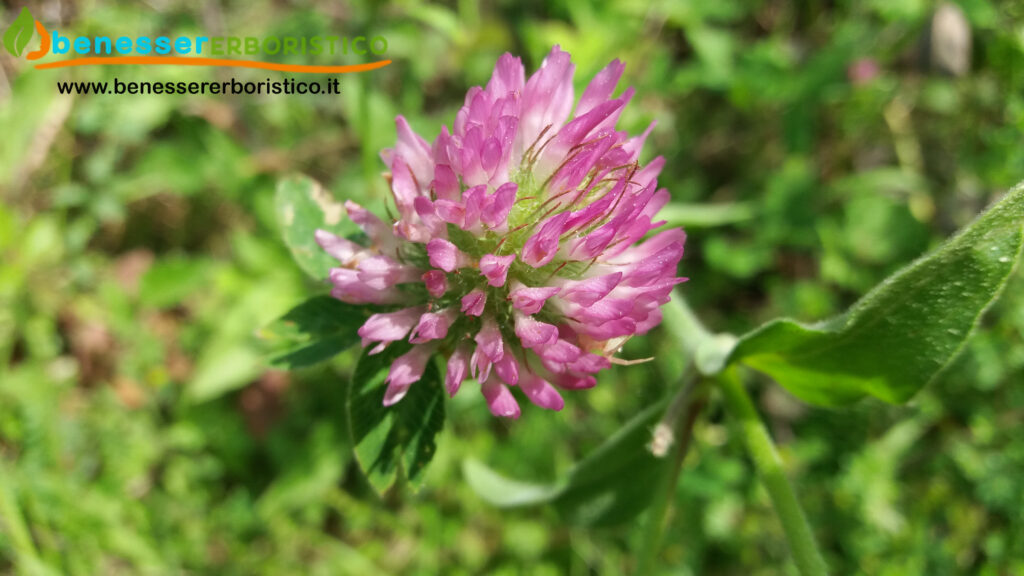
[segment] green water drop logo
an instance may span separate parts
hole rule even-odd
[[[34,34],[34,26],[35,20],[27,8],[23,8],[18,16],[4,34],[3,39],[3,44],[10,53],[16,57],[20,57]]]

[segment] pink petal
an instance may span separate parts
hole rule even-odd
[[[611,224],[607,224],[598,228],[586,236],[573,241],[570,253],[573,257],[582,260],[592,259],[602,253],[615,237],[616,231],[616,227]]]
[[[464,185],[472,187],[486,186],[490,176],[485,173],[481,164],[480,154],[484,144],[484,135],[480,125],[470,123],[462,140],[461,159],[462,171],[461,175]]]
[[[435,348],[426,346],[414,346],[410,351],[395,359],[391,366],[386,380],[387,386],[383,402],[384,406],[390,406],[401,400],[405,396],[411,385],[420,379]]]
[[[427,142],[413,131],[403,116],[397,116],[396,121],[397,140],[394,155],[396,159],[400,157],[411,169],[420,186],[427,186],[433,173],[433,163],[430,146]]]
[[[500,361],[496,361],[493,365],[495,374],[503,381],[509,385],[516,385],[519,379],[519,365],[507,345],[506,345],[503,357]]]
[[[666,162],[665,157],[658,156],[648,163],[636,173],[633,179],[633,183],[640,188],[644,188],[656,183],[656,179]]]
[[[501,417],[508,417],[516,419],[520,416],[520,409],[514,397],[508,388],[503,384],[493,379],[490,379],[482,385],[482,392],[492,413],[496,416]]]
[[[563,227],[569,215],[569,212],[562,212],[548,219],[533,236],[526,241],[522,250],[521,259],[527,264],[535,268],[540,268],[553,260],[559,248],[560,237],[563,231]]]
[[[668,278],[676,277],[676,268],[683,255],[684,247],[681,242],[672,242],[652,254],[648,254],[628,271],[623,283],[630,286],[643,286]],[[639,252],[644,253],[650,252],[642,247]]]
[[[629,139],[621,148],[628,154],[628,158],[630,161],[634,161],[638,159],[642,148],[648,136],[656,125],[656,121],[652,121],[648,128],[640,135]]]
[[[518,148],[524,150],[534,144],[546,126],[551,126],[555,129],[563,124],[568,117],[573,105],[573,88],[572,79],[575,68],[568,53],[561,50],[559,46],[555,46],[544,60],[540,68],[527,81],[523,91],[523,106]],[[549,130],[547,136],[553,135],[553,130]]]
[[[492,365],[491,361],[478,345],[472,353],[470,360],[470,366],[471,374],[479,381],[486,381],[490,376]]]
[[[663,188],[658,189],[644,208],[642,214],[653,219],[662,208],[670,201],[671,197],[667,189]]]
[[[610,98],[625,68],[625,64],[617,59],[610,63],[593,78],[581,96],[575,112],[576,116],[584,115],[596,106]]]
[[[435,203],[435,209],[441,219],[448,223],[464,228],[465,218],[465,210],[462,204],[453,200],[443,199],[438,199]]]
[[[403,339],[416,324],[426,308],[421,306],[403,309],[395,312],[373,314],[357,331],[359,336],[368,341],[377,341],[385,343]]]
[[[439,298],[445,294],[448,288],[447,276],[443,271],[437,270],[430,270],[422,275],[421,278],[425,285],[430,295],[435,298]]]
[[[394,241],[393,235],[390,227],[373,214],[361,206],[349,200],[344,205],[350,219],[377,244],[389,244]]]
[[[470,188],[463,193],[464,220],[462,228],[468,230],[476,226],[479,221],[485,201],[487,185],[479,185]]]
[[[361,260],[357,266],[358,278],[371,288],[377,290],[385,290],[399,283],[413,282],[418,279],[419,271],[414,268],[399,264],[384,255],[376,255]]]
[[[361,246],[351,241],[324,230],[318,229],[314,234],[316,242],[330,255],[339,261],[342,265],[347,266],[354,264],[361,256],[370,254],[367,250]]]
[[[518,384],[531,402],[541,408],[550,410],[559,411],[563,409],[564,405],[564,400],[555,388],[545,380],[533,374],[528,373],[521,377]]]
[[[578,330],[596,340],[607,340],[613,338],[636,334],[637,326],[636,321],[630,318],[619,318],[621,319],[606,321],[599,324],[585,323],[581,323],[577,325]]]
[[[514,204],[518,188],[516,184],[511,182],[507,182],[499,187],[492,196],[487,197],[487,204],[481,213],[481,221],[487,226],[491,228],[497,228],[505,226],[511,209]]]
[[[479,267],[480,271],[488,280],[489,285],[495,287],[502,287],[505,283],[509,268],[515,259],[515,255],[497,256],[490,254],[482,256],[479,262]]]
[[[464,296],[461,301],[461,309],[463,313],[472,316],[481,316],[483,312],[486,301],[486,295],[481,289],[475,289]]]
[[[534,350],[542,359],[558,363],[566,363],[574,361],[579,358],[582,352],[580,348],[569,342],[560,339],[548,345],[538,348]]]
[[[556,137],[544,152],[541,170],[542,177],[546,177],[560,163],[568,156],[567,152],[585,141],[590,135],[599,133],[595,129],[605,121],[621,110],[624,104],[622,98],[601,103],[587,113],[577,117],[560,129]]]
[[[395,304],[403,302],[405,298],[402,292],[393,287],[381,289],[371,287],[361,278],[359,271],[346,268],[332,268],[329,274],[329,280],[333,284],[332,295],[342,301],[354,304]]]
[[[606,298],[589,306],[583,306],[572,304],[568,305],[563,308],[567,316],[585,324],[599,325],[633,316],[635,311],[644,309],[650,303],[646,301],[612,298]]]
[[[523,346],[527,348],[535,348],[549,345],[554,343],[558,338],[558,329],[556,326],[535,320],[532,316],[528,316],[517,314],[515,316],[515,334],[520,340]]]
[[[497,139],[490,137],[485,140],[480,152],[481,166],[485,173],[492,175],[497,167],[501,159],[502,151],[501,146]]]
[[[448,333],[449,328],[456,318],[456,310],[453,308],[449,308],[440,312],[429,312],[422,315],[417,325],[412,331],[409,341],[412,343],[417,344],[444,338]]]
[[[661,310],[656,308],[657,309],[652,310],[645,319],[637,324],[636,332],[639,336],[645,334],[652,329],[660,324],[662,320],[662,314]]]
[[[490,316],[483,320],[482,325],[475,338],[479,349],[493,362],[500,361],[504,355],[504,346],[500,331],[496,322]]]
[[[607,131],[597,134],[590,134],[585,136],[586,141],[581,141],[576,144],[568,144],[557,138],[545,150],[535,169],[534,178],[545,179],[555,171],[550,180],[550,188],[555,191],[575,190],[582,184],[586,177],[594,171],[610,151],[625,138],[625,134]],[[558,205],[574,204],[582,195],[577,193],[559,200]]]
[[[576,281],[565,281],[559,297],[566,300],[585,306],[590,306],[607,296],[619,283],[623,277],[622,271]]]
[[[596,378],[591,375],[556,374],[553,383],[560,388],[567,390],[576,390],[592,388],[596,385]]]
[[[496,97],[512,92],[521,92],[524,86],[525,80],[524,68],[519,58],[515,57],[508,53],[505,53],[499,58],[494,70],[491,78],[486,87],[487,92]]]
[[[528,287],[518,282],[514,282],[510,296],[513,306],[525,314],[531,315],[540,311],[547,300],[559,292],[560,288],[555,286],[537,287]]]
[[[576,360],[569,363],[569,368],[574,371],[588,373],[595,373],[610,367],[611,363],[606,357],[591,353],[585,353]]]
[[[457,200],[460,191],[460,187],[457,176],[450,166],[446,164],[437,164],[434,169],[434,179],[431,184],[432,190],[438,199],[449,200]]]
[[[592,202],[583,208],[572,213],[566,223],[566,231],[584,227],[599,218],[606,216],[627,190],[627,182],[624,178],[617,183],[606,193],[598,199]]]
[[[446,229],[445,222],[437,213],[434,202],[425,196],[418,196],[413,203],[414,210],[423,224],[428,230],[431,236],[437,236],[446,235]]]
[[[447,240],[440,238],[431,239],[427,244],[427,251],[429,259],[431,265],[447,272],[451,272],[460,267],[466,265],[468,259],[454,244]]]
[[[433,152],[435,165],[438,166],[444,165],[450,167],[454,173],[458,172],[459,168],[453,152],[457,145],[453,136],[450,134],[447,126],[442,125],[441,129],[433,145]]]
[[[472,346],[467,342],[462,342],[456,348],[450,357],[447,364],[446,379],[446,388],[449,395],[453,397],[457,392],[461,384],[467,377],[469,373],[469,368]]]
[[[392,164],[392,173],[391,189],[397,206],[403,218],[409,217],[412,213],[414,200],[422,194],[411,170],[400,156],[396,156]]]

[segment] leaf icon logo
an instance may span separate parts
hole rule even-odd
[[[5,33],[3,37],[3,44],[10,53],[16,57],[20,56],[33,36],[35,20],[27,8],[23,8],[21,12]]]

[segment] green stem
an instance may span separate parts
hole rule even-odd
[[[674,444],[671,454],[671,460],[667,465],[658,485],[649,510],[636,571],[637,575],[645,575],[650,573],[659,550],[669,508],[688,449],[694,425],[705,403],[706,397],[703,384],[694,399],[694,382],[692,380],[684,384],[659,426],[668,425],[673,429]],[[685,408],[687,414],[682,413]]]
[[[673,202],[663,207],[658,213],[659,219],[667,221],[669,227],[700,228],[706,228],[724,226],[745,222],[756,218],[757,212],[754,202],[737,202],[718,204],[684,203]]]
[[[782,468],[781,459],[767,430],[761,421],[749,396],[734,369],[728,369],[720,375],[719,382],[728,408],[739,421],[741,434],[762,482],[767,490],[782,524],[798,569],[803,576],[827,575],[827,567],[815,541],[806,517]]]
[[[675,290],[669,303],[662,308],[663,318],[663,325],[684,350],[687,358],[692,359],[701,344],[713,337],[696,316],[683,297],[679,292]]]

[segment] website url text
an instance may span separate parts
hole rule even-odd
[[[291,79],[279,80],[249,81],[243,82],[232,79],[228,81],[176,82],[122,81],[115,77],[112,81],[81,82],[73,81],[57,81],[57,87],[60,94],[69,94],[84,95],[90,94],[103,95],[109,94],[116,95],[188,94],[193,95],[298,95],[313,94],[336,95],[340,94],[340,80],[336,78],[329,79],[322,82],[308,82]]]

